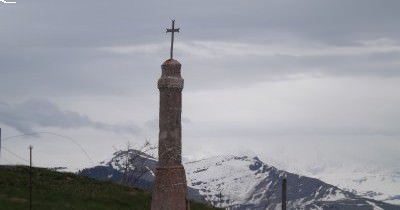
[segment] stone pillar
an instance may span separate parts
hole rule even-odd
[[[181,154],[182,150],[181,137],[181,123],[182,101],[182,92],[184,81],[181,76],[181,64],[177,61],[173,59],[167,59],[162,65],[162,73],[161,77],[158,81],[158,87],[160,91],[159,133],[159,163],[155,173],[155,180],[153,188],[151,210],[185,210],[189,209],[186,200],[186,190],[187,188],[185,170],[181,163]]]

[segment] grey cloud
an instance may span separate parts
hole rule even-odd
[[[151,120],[147,120],[149,121],[145,122],[145,126],[151,129],[156,130],[158,129],[158,124],[159,120],[158,117]]]
[[[211,59],[206,63],[194,59],[189,61],[182,66],[185,79],[190,85],[185,86],[189,89],[206,88],[214,89],[217,88],[230,88],[234,87],[239,88],[243,86],[248,86],[258,82],[287,80],[292,79],[296,79],[299,75],[305,77],[360,77],[374,77],[387,78],[400,76],[399,65],[398,61],[400,57],[400,52],[379,52],[356,55],[327,55],[297,56],[287,55],[257,56],[230,56],[229,58]]]
[[[346,47],[363,47],[362,40],[392,39],[394,45],[399,46],[400,29],[398,25],[400,2],[396,0],[379,1],[371,0],[322,1],[318,0],[276,1],[265,0],[243,1],[236,0],[202,1],[173,0],[169,1],[109,1],[87,0],[83,1],[17,0],[17,5],[0,5],[0,94],[3,101],[15,101],[33,97],[57,99],[104,96],[119,97],[140,100],[150,95],[157,99],[158,92],[156,82],[160,75],[160,65],[168,55],[169,35],[165,34],[165,28],[169,27],[170,19],[175,18],[181,31],[177,36],[175,55],[182,64],[182,73],[185,80],[184,99],[186,103],[185,94],[191,91],[213,91],[218,88],[235,89],[261,82],[294,79],[297,74],[309,77],[352,77],[357,80],[361,77],[377,77],[384,78],[399,77],[399,52],[390,50],[355,54],[327,54],[323,52],[310,55],[272,52],[265,56],[250,52],[246,55],[236,54],[225,54],[217,50],[204,57],[199,56],[196,47],[185,52],[179,48],[179,43],[190,43],[195,41],[237,43],[250,43],[254,45],[289,45],[300,42],[299,50],[312,48],[316,45]],[[399,134],[397,109],[398,101],[390,101],[398,95],[393,94],[382,97],[382,104],[393,104],[393,107],[383,108],[379,104],[375,107],[395,119],[384,116],[376,119],[383,121],[379,125],[353,126],[342,125],[343,121],[357,117],[352,115],[332,120],[332,125],[322,125],[305,121],[306,127],[302,127],[297,124],[287,124],[276,127],[249,122],[247,126],[238,118],[238,124],[228,125],[204,124],[194,120],[193,127],[189,122],[183,131],[188,144],[193,144],[193,153],[200,151],[199,144],[215,148],[223,148],[239,143],[256,149],[267,148],[274,144],[273,139],[266,144],[263,139],[276,137],[293,139],[293,144],[281,144],[293,149],[292,154],[298,159],[299,145],[305,145],[304,141],[316,134],[316,142],[327,137],[333,142],[346,136],[351,136],[340,143],[339,151],[347,142],[358,142],[346,147],[357,152],[365,139],[362,135],[376,137],[369,142],[377,142],[385,138],[397,138]],[[23,132],[30,132],[38,127],[77,128],[86,127],[110,131],[136,134],[142,131],[134,125],[117,125],[95,121],[84,115],[73,111],[65,111],[53,103],[43,100],[29,100],[19,104],[0,103],[0,122]],[[140,51],[128,54],[107,52],[101,49],[109,47],[147,45],[155,45],[158,50]],[[202,96],[198,110],[204,109],[221,113],[226,106],[206,108],[204,102],[209,98]],[[398,143],[381,143],[392,147],[394,160],[398,159]],[[314,111],[318,101],[327,99],[316,95],[315,103],[311,103],[304,111]],[[382,149],[373,156],[388,159],[386,151]],[[129,108],[140,110],[149,103],[145,101]],[[147,123],[153,133],[157,126],[157,119]],[[368,102],[359,103],[354,109],[363,109]],[[269,149],[276,157],[283,158],[277,150]],[[336,104],[340,98],[331,96],[332,104]],[[291,116],[286,116],[282,121],[291,122]],[[143,120],[154,114],[143,113]],[[260,140],[260,144],[254,144],[251,139]],[[371,112],[364,112],[366,117],[371,116]],[[238,137],[242,141],[231,141]],[[367,149],[366,156],[372,151]],[[390,161],[391,166],[397,164]],[[383,94],[379,92],[370,94]]]
[[[308,126],[293,124],[285,126],[280,124],[276,125],[268,125],[268,122],[265,126],[255,125],[250,126],[236,125],[224,125],[214,124],[206,126],[197,127],[196,130],[192,130],[196,137],[205,138],[209,136],[220,138],[232,138],[232,139],[240,137],[242,138],[257,139],[261,137],[267,138],[272,136],[277,137],[295,138],[298,136],[325,136],[336,137],[339,139],[347,136],[351,136],[359,138],[366,136],[385,137],[396,137],[400,136],[400,128],[393,126],[388,126],[384,128],[369,127],[361,125],[355,125],[351,127],[323,125],[318,125],[310,123]]]
[[[98,95],[114,95],[134,92],[140,89],[147,85],[154,85],[145,83],[157,79],[159,71],[159,63],[154,62],[139,62],[140,56],[131,57],[133,56],[114,55],[92,48],[45,48],[17,49],[14,48],[7,51],[0,52],[0,71],[2,75],[0,78],[1,87],[0,92],[3,96],[13,97],[17,95],[23,95],[27,94],[36,97],[56,96]]]
[[[13,97],[27,94],[35,97],[93,95],[127,95],[156,94],[156,82],[160,75],[160,65],[164,57],[159,50],[148,53],[137,52],[124,54],[108,52],[97,48],[34,48],[27,50],[14,49],[7,52],[0,52],[1,73],[0,82],[2,86],[0,93],[4,96]],[[202,57],[196,54],[186,54],[178,49],[176,54],[180,55],[179,59],[183,65],[182,73],[187,83],[185,90],[207,89],[240,87],[252,85],[259,82],[293,79],[298,75],[313,77],[348,76],[355,77],[399,77],[398,62],[400,55],[399,51],[368,52],[355,54],[328,54],[300,55],[282,54],[258,55],[244,54],[224,55],[224,51],[211,51],[217,56]],[[188,49],[195,52],[203,50],[201,46]]]
[[[216,2],[212,1],[190,2],[175,0],[166,2],[158,1],[120,1],[116,2],[106,1],[101,2],[92,0],[55,2],[47,0],[35,1],[20,0],[16,5],[1,8],[0,20],[13,20],[4,24],[4,38],[0,40],[1,46],[50,47],[48,46],[79,47],[108,46],[160,41],[165,37],[159,35],[169,23],[169,19],[176,18],[182,29],[183,39],[209,39],[213,40],[242,39],[248,40],[254,38],[256,42],[263,39],[274,39],[277,34],[286,34],[338,45],[353,43],[358,39],[374,39],[384,37],[398,39],[400,32],[397,26],[399,2],[394,0],[379,2],[370,0],[364,1],[336,1],[324,2],[316,0],[310,1],[305,0],[295,1],[264,1],[260,0],[249,2],[226,0]]]
[[[22,103],[11,105],[4,103],[4,102],[0,104],[0,122],[14,128],[22,133],[30,133],[34,132],[34,129],[38,127],[52,127],[68,129],[87,127],[118,133],[126,133],[134,135],[139,133],[140,129],[134,124],[110,124],[91,120],[88,116],[72,111],[66,111],[62,110],[56,105],[46,100],[36,99],[30,99]]]
[[[47,0],[35,1],[20,0],[17,5],[1,6],[2,34],[0,41],[0,72],[1,94],[10,97],[27,94],[36,97],[45,97],[57,95],[99,95],[135,94],[139,91],[144,94],[154,94],[154,82],[159,78],[160,64],[168,55],[168,48],[163,52],[156,51],[152,54],[140,53],[125,55],[108,53],[98,49],[102,47],[125,46],[129,45],[166,43],[170,40],[163,30],[170,25],[170,18],[176,18],[181,31],[178,37],[180,42],[190,42],[196,40],[227,41],[245,43],[281,43],[283,39],[299,39],[310,45],[319,42],[342,46],[358,46],[360,40],[389,38],[399,42],[400,33],[397,24],[400,14],[397,10],[400,5],[398,1],[377,2],[373,1],[336,1],[332,2],[310,1],[256,1],[248,2],[225,0],[216,2],[212,1],[190,2],[175,0],[167,2],[157,1],[121,1],[117,2],[105,1],[72,1],[56,2]],[[292,74],[352,76],[398,76],[397,66],[398,52],[377,53],[372,55],[350,56],[345,55],[327,56],[322,55],[304,56],[277,55],[273,56],[232,56],[220,58],[196,59],[177,49],[176,54],[182,60],[185,79],[190,82],[186,90],[201,88],[223,88],[241,85],[250,85],[255,82],[288,79]]]

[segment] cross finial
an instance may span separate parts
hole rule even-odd
[[[172,20],[172,28],[170,29],[167,28],[166,31],[166,33],[170,32],[172,33],[171,40],[171,44],[170,55],[170,59],[174,58],[173,57],[173,48],[174,36],[174,32],[179,32],[179,28],[174,28],[174,24],[175,20]]]

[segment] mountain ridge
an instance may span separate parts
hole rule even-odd
[[[351,193],[317,179],[299,175],[281,170],[264,163],[258,157],[245,156],[226,155],[224,156],[217,156],[200,160],[184,163],[187,172],[188,196],[192,199],[199,201],[206,202],[214,206],[219,207],[242,210],[253,209],[279,209],[281,204],[281,190],[280,188],[282,177],[287,175],[288,185],[288,209],[330,209],[351,210],[400,209],[399,206],[392,205],[355,195]],[[121,164],[123,160],[124,154],[135,154],[134,150],[125,153],[121,151],[114,156],[111,160],[100,166],[82,170],[81,174],[107,180],[120,181],[123,176],[124,169]],[[154,171],[157,164],[156,159],[148,159],[142,156],[137,156],[137,162],[146,163],[141,166],[150,170],[146,174],[141,176],[135,186],[150,190],[154,176]],[[98,172],[103,170],[104,174],[100,176]],[[134,164],[134,168],[139,168],[139,165]]]

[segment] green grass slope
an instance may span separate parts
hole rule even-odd
[[[80,176],[70,173],[64,173],[56,172],[41,168],[34,168],[33,173],[33,178],[32,209],[37,210],[129,210],[145,210],[150,209],[151,197],[150,193],[146,192],[130,187],[107,182],[98,181],[90,178]],[[14,210],[29,209],[29,168],[24,166],[0,166],[0,210]],[[211,210],[216,209],[205,205],[191,202],[191,210]]]

